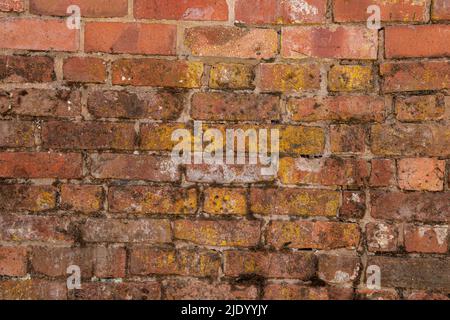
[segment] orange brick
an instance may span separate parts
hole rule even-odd
[[[447,226],[421,226],[407,225],[404,232],[405,246],[406,251],[410,252],[429,253],[447,253],[449,246],[449,230]]]
[[[101,59],[86,57],[72,57],[64,60],[63,69],[64,79],[71,82],[99,83],[105,83],[107,75],[106,67],[106,63]]]
[[[445,170],[445,161],[431,158],[410,158],[406,159],[400,159],[398,162],[398,167],[399,187],[406,190],[418,190],[439,191],[443,190]]]

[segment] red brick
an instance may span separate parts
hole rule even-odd
[[[371,134],[372,142],[372,153],[379,155],[395,155],[412,156],[421,155],[430,157],[435,156],[446,156],[450,155],[450,131],[449,127],[444,125],[422,123],[420,124],[392,124],[376,125],[372,126]]]
[[[450,87],[450,63],[446,61],[431,61],[411,62],[407,61],[405,62],[389,62],[381,64],[380,69],[380,73],[383,79],[383,88],[384,92],[414,91],[427,90],[436,90],[445,89]]]
[[[70,210],[79,211],[85,213],[89,213],[101,210],[102,208],[103,194],[103,190],[101,186],[91,185],[68,185],[66,184],[61,186],[61,206],[66,210]]]
[[[369,167],[367,162],[363,160],[357,159],[329,158],[291,158],[285,157],[280,160],[280,164],[279,177],[282,183],[287,184],[302,184],[325,185],[361,186],[365,185],[369,177]]]
[[[191,107],[192,117],[197,120],[253,121],[251,120],[259,121],[276,120],[280,120],[280,114],[279,97],[268,95],[258,95],[243,93],[217,93],[219,92],[204,93],[200,92],[193,95]]]
[[[429,253],[447,253],[449,246],[449,230],[447,226],[422,226],[406,225],[404,232],[404,237],[405,247],[406,251],[410,252]]]
[[[365,59],[374,60],[377,58],[378,38],[377,31],[357,26],[337,26],[335,27],[283,27],[282,32],[281,56],[285,58],[304,58],[308,57],[321,58],[350,59]]]
[[[165,91],[149,92],[140,92],[136,93],[127,91],[94,91],[89,93],[87,105],[89,113],[98,118],[127,118],[131,119],[148,118],[155,120],[175,120],[180,116],[183,109],[183,93]]]
[[[21,276],[25,276],[27,272],[27,249],[24,247],[12,247],[0,246],[0,275],[5,276],[15,276],[19,277]]]
[[[174,236],[176,239],[190,242],[201,245],[220,246],[252,247],[258,245],[260,238],[260,221],[245,221],[241,220],[237,221],[204,221],[176,220],[174,226]]]
[[[379,219],[392,219],[404,221],[444,222],[450,222],[450,202],[448,201],[450,194],[447,192],[438,193],[424,192],[410,192],[406,193],[400,192],[388,192],[378,191],[371,193],[372,208],[371,213],[372,217]]]
[[[170,182],[179,180],[180,176],[180,172],[177,164],[173,162],[170,158],[151,155],[108,154],[95,154],[91,156],[91,171],[93,176],[100,179],[120,179],[131,180],[135,179],[142,180],[148,180]]]
[[[156,281],[147,281],[145,282],[123,282],[119,283],[109,282],[93,282],[83,283],[81,289],[74,292],[74,298],[77,300],[159,300],[161,297],[161,291],[160,284]]]
[[[112,80],[113,84],[120,85],[151,86],[191,88],[201,87],[201,79],[203,72],[203,64],[199,62],[175,61],[156,59],[121,59],[113,63],[112,72]]]
[[[359,300],[400,300],[400,297],[398,292],[394,289],[381,289],[377,290],[373,289],[366,289],[362,288],[364,289],[357,289],[357,294],[356,299]]]
[[[340,203],[340,195],[337,191],[321,190],[299,189],[286,188],[270,189],[264,189],[252,188],[250,192],[250,208],[253,213],[265,215],[289,215],[312,216],[336,216]]]
[[[291,119],[295,121],[313,122],[326,120],[333,121],[351,121],[372,122],[370,121],[380,122],[385,119],[385,104],[382,98],[363,96],[338,96],[334,97],[314,98],[290,98],[287,103],[286,107]]]
[[[309,23],[324,23],[326,18],[326,10],[327,4],[326,0],[295,1],[271,0],[257,0],[250,2],[243,0],[237,0],[235,6],[236,21],[239,22],[251,24],[286,24]]]
[[[398,120],[406,122],[417,122],[431,120],[429,121],[438,120],[443,120],[448,112],[445,102],[445,98],[440,95],[426,95],[424,96],[419,96],[399,97],[395,99],[395,107],[397,118]]]
[[[334,153],[363,153],[365,150],[366,130],[363,126],[347,125],[342,124],[340,125],[334,125],[330,127],[331,151]]]
[[[307,90],[318,90],[320,87],[320,70],[318,64],[283,64],[278,63],[274,64],[261,64],[259,68],[260,79],[258,86],[262,91],[269,92],[297,92]]]
[[[130,260],[130,273],[134,275],[169,275],[192,276],[202,277],[209,276],[218,276],[220,265],[221,267],[221,258],[217,252],[209,250],[180,249],[180,250],[152,248],[148,247],[137,247],[131,249]]]
[[[54,89],[20,89],[12,92],[12,96],[13,100],[12,105],[12,112],[17,115],[40,116],[63,117],[70,117],[79,116],[81,113],[81,92],[76,90]],[[39,100],[39,104],[35,102]]]
[[[85,29],[85,52],[92,52],[124,53],[139,54],[172,55],[176,54],[176,26],[171,25],[155,24],[126,23],[114,22],[91,22],[86,24]]]
[[[67,10],[70,5],[75,5],[80,7],[81,16],[86,17],[122,17],[128,14],[128,4],[127,0],[96,0],[95,2],[88,0],[30,0],[30,12],[34,14],[57,16],[68,16]]]
[[[140,186],[128,186],[126,187],[111,187],[109,190],[108,202],[110,211],[115,212],[122,212],[140,214],[191,214],[196,212],[197,208],[197,190],[193,188],[158,187]]]
[[[388,287],[401,287],[415,289],[423,289],[430,290],[437,289],[448,290],[450,287],[450,270],[448,267],[450,262],[447,258],[441,259],[433,258],[429,257],[425,258],[412,257],[408,258],[394,257],[369,256],[368,265],[376,265],[380,267],[382,274],[382,285]]]
[[[51,178],[68,179],[81,177],[82,173],[82,159],[81,154],[73,153],[62,154],[42,152],[32,153],[22,152],[12,153],[4,152],[0,154],[0,162],[3,164],[0,168],[0,177],[21,178]]]
[[[64,60],[63,69],[64,76],[64,80],[71,82],[96,83],[105,83],[107,75],[106,68],[106,63],[102,59],[87,57],[71,57]]]
[[[76,51],[79,47],[79,30],[67,28],[65,21],[51,20],[41,20],[35,19],[21,18],[19,19],[4,20],[0,21],[0,27],[3,31],[0,35],[0,48],[15,49],[36,50],[47,51],[45,50],[62,51]]]
[[[266,240],[268,244],[277,248],[282,248],[287,247],[301,249],[326,249],[349,248],[354,248],[358,246],[360,239],[360,232],[357,224],[347,223],[319,221],[317,222],[307,221],[271,221],[267,230]]]
[[[3,290],[0,290],[0,299],[3,300],[62,300],[67,299],[67,289],[65,281],[52,281],[40,279],[32,279],[28,280],[6,280],[0,281],[0,286]]]
[[[193,56],[226,57],[262,59],[268,59],[273,57],[277,54],[278,46],[278,36],[276,31],[271,29],[246,29],[236,27],[214,26],[207,27],[196,27],[185,29],[185,45]]]
[[[44,186],[22,185],[14,184],[16,185],[0,185],[0,210],[5,211],[12,211],[10,212],[27,210],[36,212],[37,211],[42,211],[52,209],[56,207],[56,189],[51,186]]]
[[[366,233],[368,250],[372,252],[392,252],[398,250],[399,240],[399,233],[398,228],[394,225],[389,224],[380,222],[378,223],[373,222],[366,225]]]
[[[449,300],[450,298],[446,295],[442,293],[426,291],[421,291],[416,290],[412,291],[409,291],[404,293],[404,295],[405,299],[410,300]]]
[[[385,32],[385,54],[387,58],[420,57],[431,57],[450,56],[450,26],[446,25],[435,25],[405,26],[386,27]]]
[[[226,276],[239,277],[245,277],[245,275],[256,275],[264,277],[277,278],[293,278],[306,281],[312,278],[315,274],[317,261],[315,256],[308,252],[286,253],[264,252],[234,251],[225,251],[225,260],[224,271]]]
[[[226,21],[228,18],[228,6],[226,0],[186,0],[182,1],[176,0],[166,0],[162,2],[158,0],[135,0],[134,5],[134,16],[139,19],[143,18],[161,20],[165,19],[170,20],[195,20]]]
[[[366,210],[366,196],[364,191],[344,191],[343,194],[342,205],[339,212],[339,217],[343,218],[356,219],[360,219],[364,217]]]
[[[427,22],[427,8],[429,4],[429,0],[405,0],[395,1],[373,0],[335,0],[333,3],[333,10],[334,20],[337,22],[366,22],[371,14],[367,13],[367,8],[371,5],[376,5],[380,7],[381,21],[386,22],[394,21],[399,22],[418,21],[423,22]]]
[[[87,242],[103,242],[132,243],[165,243],[171,241],[170,221],[161,219],[157,220],[139,219],[141,220],[97,219],[89,219],[81,228],[82,239]]]
[[[49,57],[39,56],[0,56],[0,81],[9,83],[28,82],[52,82],[55,78],[53,59]]]
[[[450,20],[450,6],[448,2],[448,0],[435,0],[431,3],[433,4],[432,9],[432,20],[436,21],[437,20]]]
[[[246,193],[247,191],[243,188],[229,188],[213,187],[209,187],[204,190],[204,196],[203,211],[210,214],[231,215],[235,214],[238,215],[246,215],[247,211],[247,200]]]
[[[431,158],[408,158],[398,160],[398,176],[399,188],[407,190],[419,190],[438,191],[442,191],[444,186],[445,165],[445,161]]]
[[[342,285],[351,285],[358,277],[361,266],[360,259],[359,257],[353,254],[347,254],[320,254],[318,257],[318,277],[322,280],[329,284]]]
[[[353,297],[353,288],[327,287],[316,287],[306,286],[302,284],[275,283],[271,283],[264,287],[264,299],[267,300],[351,300]]]
[[[43,146],[50,148],[73,149],[117,149],[130,150],[134,149],[135,135],[134,125],[130,123],[85,122],[76,123],[70,122],[49,121],[43,125],[42,134]]]
[[[376,187],[388,186],[392,185],[396,185],[395,176],[395,170],[396,172],[395,164],[395,160],[387,159],[373,159],[371,162],[371,168],[370,185]]]
[[[33,147],[35,144],[34,130],[34,125],[32,122],[18,121],[14,120],[10,121],[0,121],[0,147]]]
[[[68,218],[52,216],[19,216],[2,214],[4,215],[0,215],[0,240],[5,241],[35,241],[46,242],[50,244],[55,243],[65,243],[69,244],[73,242],[73,237],[70,233],[71,227],[71,222]]]
[[[165,299],[170,300],[253,300],[258,298],[258,291],[256,287],[251,285],[232,285],[222,282],[216,283],[212,283],[208,281],[195,279],[174,279],[172,280],[166,280],[163,282],[163,286],[165,294]]]
[[[25,9],[25,1],[23,0],[0,0],[0,11],[4,11],[9,12],[9,11],[16,12],[23,12]]]
[[[31,259],[33,271],[47,276],[54,277],[65,276],[67,268],[72,265],[76,265],[80,267],[81,275],[84,278],[90,278],[94,276],[101,278],[121,278],[125,276],[126,253],[124,248],[104,247],[67,248],[62,247],[58,248],[54,247],[34,247],[32,250],[32,257]]]

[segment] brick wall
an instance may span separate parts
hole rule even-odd
[[[450,219],[450,0],[147,0],[0,0],[0,298],[5,299],[340,299],[447,299],[450,291],[449,225]],[[281,165],[275,178],[262,176],[250,166],[175,165],[170,157],[172,130],[191,127],[195,119],[223,130],[233,126],[280,129]],[[82,290],[68,290],[66,268],[74,264],[81,268]],[[66,24],[66,9],[72,4],[81,7],[81,29],[69,29]],[[367,29],[367,7],[374,4],[381,8],[382,29]],[[381,270],[381,288],[367,288],[366,269],[375,264]]]

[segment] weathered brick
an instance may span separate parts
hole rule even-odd
[[[0,121],[0,147],[33,147],[35,144],[34,130],[34,125],[32,122],[18,121],[13,120],[11,121],[7,120],[5,121]]]
[[[228,18],[228,6],[226,0],[187,0],[183,1],[173,0],[166,0],[162,2],[158,0],[134,0],[134,16],[138,18],[155,19],[159,20],[163,19],[172,20],[199,20],[226,21]]]
[[[101,59],[89,57],[71,57],[64,60],[63,67],[64,80],[71,82],[94,83],[105,83],[107,75],[106,67],[106,63]]]
[[[370,90],[372,87],[372,80],[373,76],[372,73],[372,69],[370,66],[350,65],[336,65],[331,67],[328,77],[328,87],[330,91],[340,91],[344,92],[351,91],[359,91]]]
[[[80,267],[81,274],[82,278],[90,278],[94,276],[101,278],[121,278],[125,276],[126,253],[125,248],[117,247],[102,247],[97,247],[74,248],[58,247],[33,247],[32,252],[31,259],[33,271],[42,274],[53,277],[65,276],[67,268],[72,265],[76,265]]]
[[[2,214],[4,215],[0,215],[0,240],[5,241],[42,241],[50,244],[55,243],[72,243],[74,239],[70,233],[71,227],[71,220],[63,217],[49,216],[19,216]]]
[[[242,220],[236,221],[207,221],[176,220],[174,226],[174,237],[179,240],[191,242],[195,244],[215,246],[221,246],[250,247],[255,246],[259,243],[260,237],[260,221],[246,221]]]
[[[170,249],[162,249],[147,247],[136,247],[131,249],[130,258],[130,273],[134,275],[169,275],[192,276],[202,277],[209,276],[217,276],[221,265],[221,259],[218,253],[212,250],[205,250],[183,249],[178,250]]]
[[[12,94],[9,92],[1,90],[0,93],[0,115],[6,114],[12,107],[11,98]]]
[[[26,247],[14,247],[0,246],[0,275],[5,276],[25,276],[27,272],[27,251]]]
[[[450,20],[450,5],[448,4],[448,0],[434,0],[432,3],[432,20],[436,21],[439,20]]]
[[[448,290],[450,287],[450,270],[448,267],[450,263],[449,259],[425,258],[416,258],[418,257],[407,258],[387,257],[375,256],[368,259],[368,265],[377,265],[381,268],[382,276],[381,285],[384,287],[405,287],[415,289],[441,289]]]
[[[306,281],[310,279],[315,275],[317,262],[316,258],[312,253],[306,252],[288,253],[268,252],[256,251],[258,252],[242,251],[226,251],[224,254],[225,263],[224,268],[225,275],[235,277],[244,277],[247,275],[256,275],[264,277],[277,278],[293,278]]]
[[[233,285],[223,282],[210,283],[210,281],[194,279],[175,279],[171,280],[166,280],[163,282],[163,286],[165,294],[165,299],[170,300],[253,300],[258,298],[258,291],[256,287],[252,285]]]
[[[441,120],[445,118],[448,111],[444,101],[443,96],[435,95],[428,95],[424,96],[419,96],[399,97],[395,99],[395,107],[397,118],[398,120],[408,122],[416,122],[432,120]]]
[[[370,121],[380,122],[384,120],[386,107],[383,99],[374,97],[364,96],[335,96],[337,97],[314,98],[290,98],[287,103],[286,107],[289,115],[292,120],[309,122],[320,121],[351,121],[372,122]]]
[[[158,123],[153,123],[149,124],[145,124],[141,126],[140,131],[141,138],[140,139],[140,149],[146,150],[159,151],[171,151],[178,143],[178,141],[172,141],[172,135],[176,130],[183,129],[187,129],[186,125],[182,123],[166,123],[162,124]]]
[[[81,113],[81,92],[76,90],[54,89],[20,89],[12,92],[12,112],[17,115],[34,116],[69,117],[79,116]],[[35,102],[39,100],[39,104]]]
[[[185,45],[192,55],[197,56],[224,57],[263,59],[269,59],[275,56],[278,50],[278,36],[276,31],[271,29],[245,29],[236,27],[214,26],[205,27],[202,26],[185,29]]]
[[[367,8],[371,5],[377,5],[380,9],[381,17],[381,21],[385,22],[389,22],[393,21],[398,22],[427,22],[427,7],[429,4],[429,0],[405,0],[395,1],[373,0],[335,0],[333,3],[333,14],[335,22],[366,22],[371,14],[367,13]]]
[[[450,63],[446,61],[427,61],[415,62],[404,61],[400,62],[389,62],[381,64],[380,70],[383,80],[383,88],[384,92],[414,91],[427,90],[436,90],[445,89],[450,87]]]
[[[82,159],[81,154],[73,153],[60,154],[56,153],[38,152],[33,153],[29,152],[18,152],[14,153],[4,152],[0,154],[0,162],[3,164],[0,167],[0,177],[23,178],[53,178],[68,179],[81,177],[82,173]]]
[[[442,125],[433,125],[424,123],[422,124],[391,124],[376,125],[372,126],[371,134],[372,140],[372,152],[377,155],[395,155],[412,156],[416,155],[433,156],[446,156],[450,155],[450,130],[448,126]]]
[[[90,213],[98,211],[102,209],[103,194],[103,190],[101,186],[93,185],[73,185],[65,184],[61,186],[61,206],[66,210],[70,210],[79,211],[85,213]]]
[[[129,118],[133,119],[144,118],[149,118],[155,120],[175,120],[180,116],[183,109],[183,93],[165,91],[149,92],[140,92],[136,93],[127,91],[94,91],[90,93],[88,97],[87,106],[89,113],[98,118]]]
[[[180,180],[180,172],[177,164],[173,162],[170,158],[151,155],[108,154],[93,154],[91,157],[91,173],[96,178],[103,179],[148,180],[168,182]]]
[[[450,298],[446,295],[442,293],[426,291],[413,290],[413,291],[404,292],[404,298],[407,300],[449,300]]]
[[[368,164],[365,160],[355,159],[331,158],[295,158],[285,157],[280,160],[279,178],[283,184],[303,184],[326,185],[361,186],[365,184],[369,176],[369,169]]]
[[[450,222],[450,205],[448,192],[437,193],[425,192],[411,192],[407,193],[399,192],[388,192],[379,191],[371,193],[372,208],[371,213],[372,217],[379,219],[390,219],[406,221],[442,222]]]
[[[307,155],[315,155],[322,154],[325,146],[325,134],[322,128],[318,127],[300,126],[280,126],[282,127],[277,127],[280,131],[280,142],[279,146],[282,153],[296,154]]]
[[[204,93],[200,92],[193,95],[191,109],[192,117],[197,120],[218,120],[241,121],[250,121],[255,120],[260,121],[275,120],[279,120],[280,114],[279,98],[271,95],[259,95],[244,93],[217,93],[219,92]]]
[[[163,219],[153,220],[143,219],[135,220],[113,219],[88,219],[85,224],[81,228],[81,234],[84,241],[89,242],[140,243],[166,243],[171,241],[170,221]]]
[[[212,66],[210,73],[209,86],[212,88],[235,89],[241,89],[254,88],[254,83],[253,83],[255,76],[254,71],[254,67],[251,65],[231,63],[219,63]]]
[[[316,222],[308,221],[271,221],[267,230],[266,240],[268,244],[277,248],[282,248],[286,247],[302,249],[326,249],[349,248],[354,248],[358,246],[360,239],[360,232],[357,224],[347,223],[318,221]]]
[[[372,159],[371,164],[371,174],[369,182],[371,186],[378,187],[396,185],[395,176],[395,170],[396,172],[395,164],[395,160],[387,159]]]
[[[342,205],[339,212],[339,217],[344,218],[356,219],[360,219],[364,217],[366,210],[366,196],[364,191],[344,191],[342,199]]]
[[[176,26],[165,24],[149,24],[131,23],[109,22],[91,22],[86,24],[85,29],[85,52],[129,53],[134,54],[172,55],[176,54]]]
[[[282,32],[281,55],[285,58],[292,58],[301,59],[309,57],[320,58],[351,59],[363,59],[374,60],[377,58],[378,40],[378,35],[376,30],[371,30],[364,27],[356,26],[308,27],[283,27]]]
[[[449,246],[449,230],[447,226],[422,226],[406,225],[404,232],[404,237],[405,247],[406,251],[410,252],[429,253],[447,253]]]
[[[385,54],[387,58],[421,57],[431,57],[450,56],[450,26],[434,24],[434,25],[400,26],[387,27],[385,30]],[[430,36],[431,33],[437,36]]]
[[[320,254],[318,257],[318,277],[322,280],[329,284],[338,284],[336,285],[352,284],[358,277],[361,266],[359,257],[353,254]]]
[[[440,191],[444,189],[445,161],[431,158],[408,158],[398,160],[398,181],[400,189],[411,190],[417,190]]]
[[[245,215],[247,212],[247,207],[246,190],[242,188],[228,188],[208,187],[204,192],[204,198],[203,209],[206,213],[216,215],[214,214],[227,215],[233,214],[238,215]]]
[[[260,79],[258,86],[262,91],[269,92],[297,92],[305,90],[318,90],[320,87],[320,70],[318,64],[283,64],[278,63],[274,64],[261,64],[259,68]]]
[[[357,289],[356,294],[357,294],[356,299],[357,300],[399,300],[400,298],[399,293],[394,289],[378,289],[380,290],[372,289],[367,289],[363,288],[361,289]]]
[[[249,2],[245,0],[237,0],[235,6],[236,22],[251,24],[287,24],[320,23],[324,23],[326,18],[326,10],[327,4],[326,0],[316,0],[302,1],[290,0],[286,1],[282,0],[256,0],[252,2]]]
[[[16,185],[0,185],[0,210],[5,211],[12,211],[10,212],[27,210],[34,211],[40,211],[52,209],[56,207],[56,189],[51,186],[44,186],[22,185],[14,184]]]
[[[203,72],[203,64],[199,62],[175,61],[156,59],[121,59],[114,62],[112,68],[112,80],[113,84],[120,85],[148,86],[165,87],[197,88],[201,86],[201,79]]]
[[[265,215],[273,214],[276,215],[289,215],[312,216],[330,216],[332,217],[337,215],[337,211],[340,205],[340,195],[337,191],[323,190],[299,189],[286,188],[282,189],[264,189],[252,188],[250,192],[250,207],[253,213]]]
[[[331,149],[332,153],[363,153],[365,149],[366,131],[364,127],[360,126],[350,125],[343,125],[334,125],[330,127],[330,131]]]
[[[40,279],[30,279],[28,280],[6,280],[0,281],[0,286],[2,290],[0,290],[0,300],[60,300],[67,299],[67,289],[65,281],[52,281]]]
[[[61,122],[51,121],[43,124],[42,135],[43,145],[49,148],[92,149],[119,149],[130,150],[134,149],[135,135],[134,124],[128,123],[85,122],[78,123],[68,122]]]
[[[399,233],[398,228],[394,225],[386,223],[381,222],[375,223],[376,222],[366,224],[366,233],[368,250],[374,252],[388,252],[397,251],[399,243]]]
[[[148,281],[144,282],[123,282],[119,283],[113,282],[83,282],[81,290],[74,291],[74,298],[81,300],[159,300],[161,297],[161,291],[160,284],[156,281]]]
[[[42,56],[0,56],[0,81],[9,83],[28,82],[50,82],[55,80],[55,76],[53,62],[53,58]]]
[[[70,5],[75,5],[80,7],[81,16],[86,17],[122,17],[127,15],[128,4],[127,0],[96,0],[95,2],[88,0],[30,0],[30,12],[34,14],[57,16],[68,16],[67,10]]]
[[[65,21],[53,20],[43,20],[23,18],[4,20],[0,21],[0,28],[2,32],[0,35],[0,48],[13,49],[38,50],[45,51],[50,49],[54,51],[74,51],[78,50],[79,44],[79,30],[67,28]]]
[[[351,300],[353,297],[353,288],[335,287],[318,287],[306,286],[301,284],[275,283],[269,283],[264,289],[264,299],[267,300]]]
[[[1,0],[0,3],[0,11],[13,12],[23,12],[25,9],[25,1],[23,0]]]
[[[197,206],[197,190],[193,188],[188,189],[184,188],[166,187],[128,186],[126,187],[111,187],[109,190],[108,202],[109,202],[110,211],[115,212],[139,213],[150,214],[186,214],[195,213]]]

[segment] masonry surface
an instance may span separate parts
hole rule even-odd
[[[450,289],[449,223],[450,217],[450,0],[0,0],[0,299],[449,299]],[[204,121],[204,127],[280,129],[280,169],[275,177],[262,176],[254,165],[176,165],[170,158],[172,130],[192,127],[194,119]],[[66,268],[73,264],[81,268],[82,289],[68,291]],[[381,30],[367,29],[367,6],[378,5],[381,10]],[[80,29],[69,29],[66,24],[68,6],[79,5],[82,17]],[[381,288],[368,288],[366,270],[371,264],[381,267]]]

